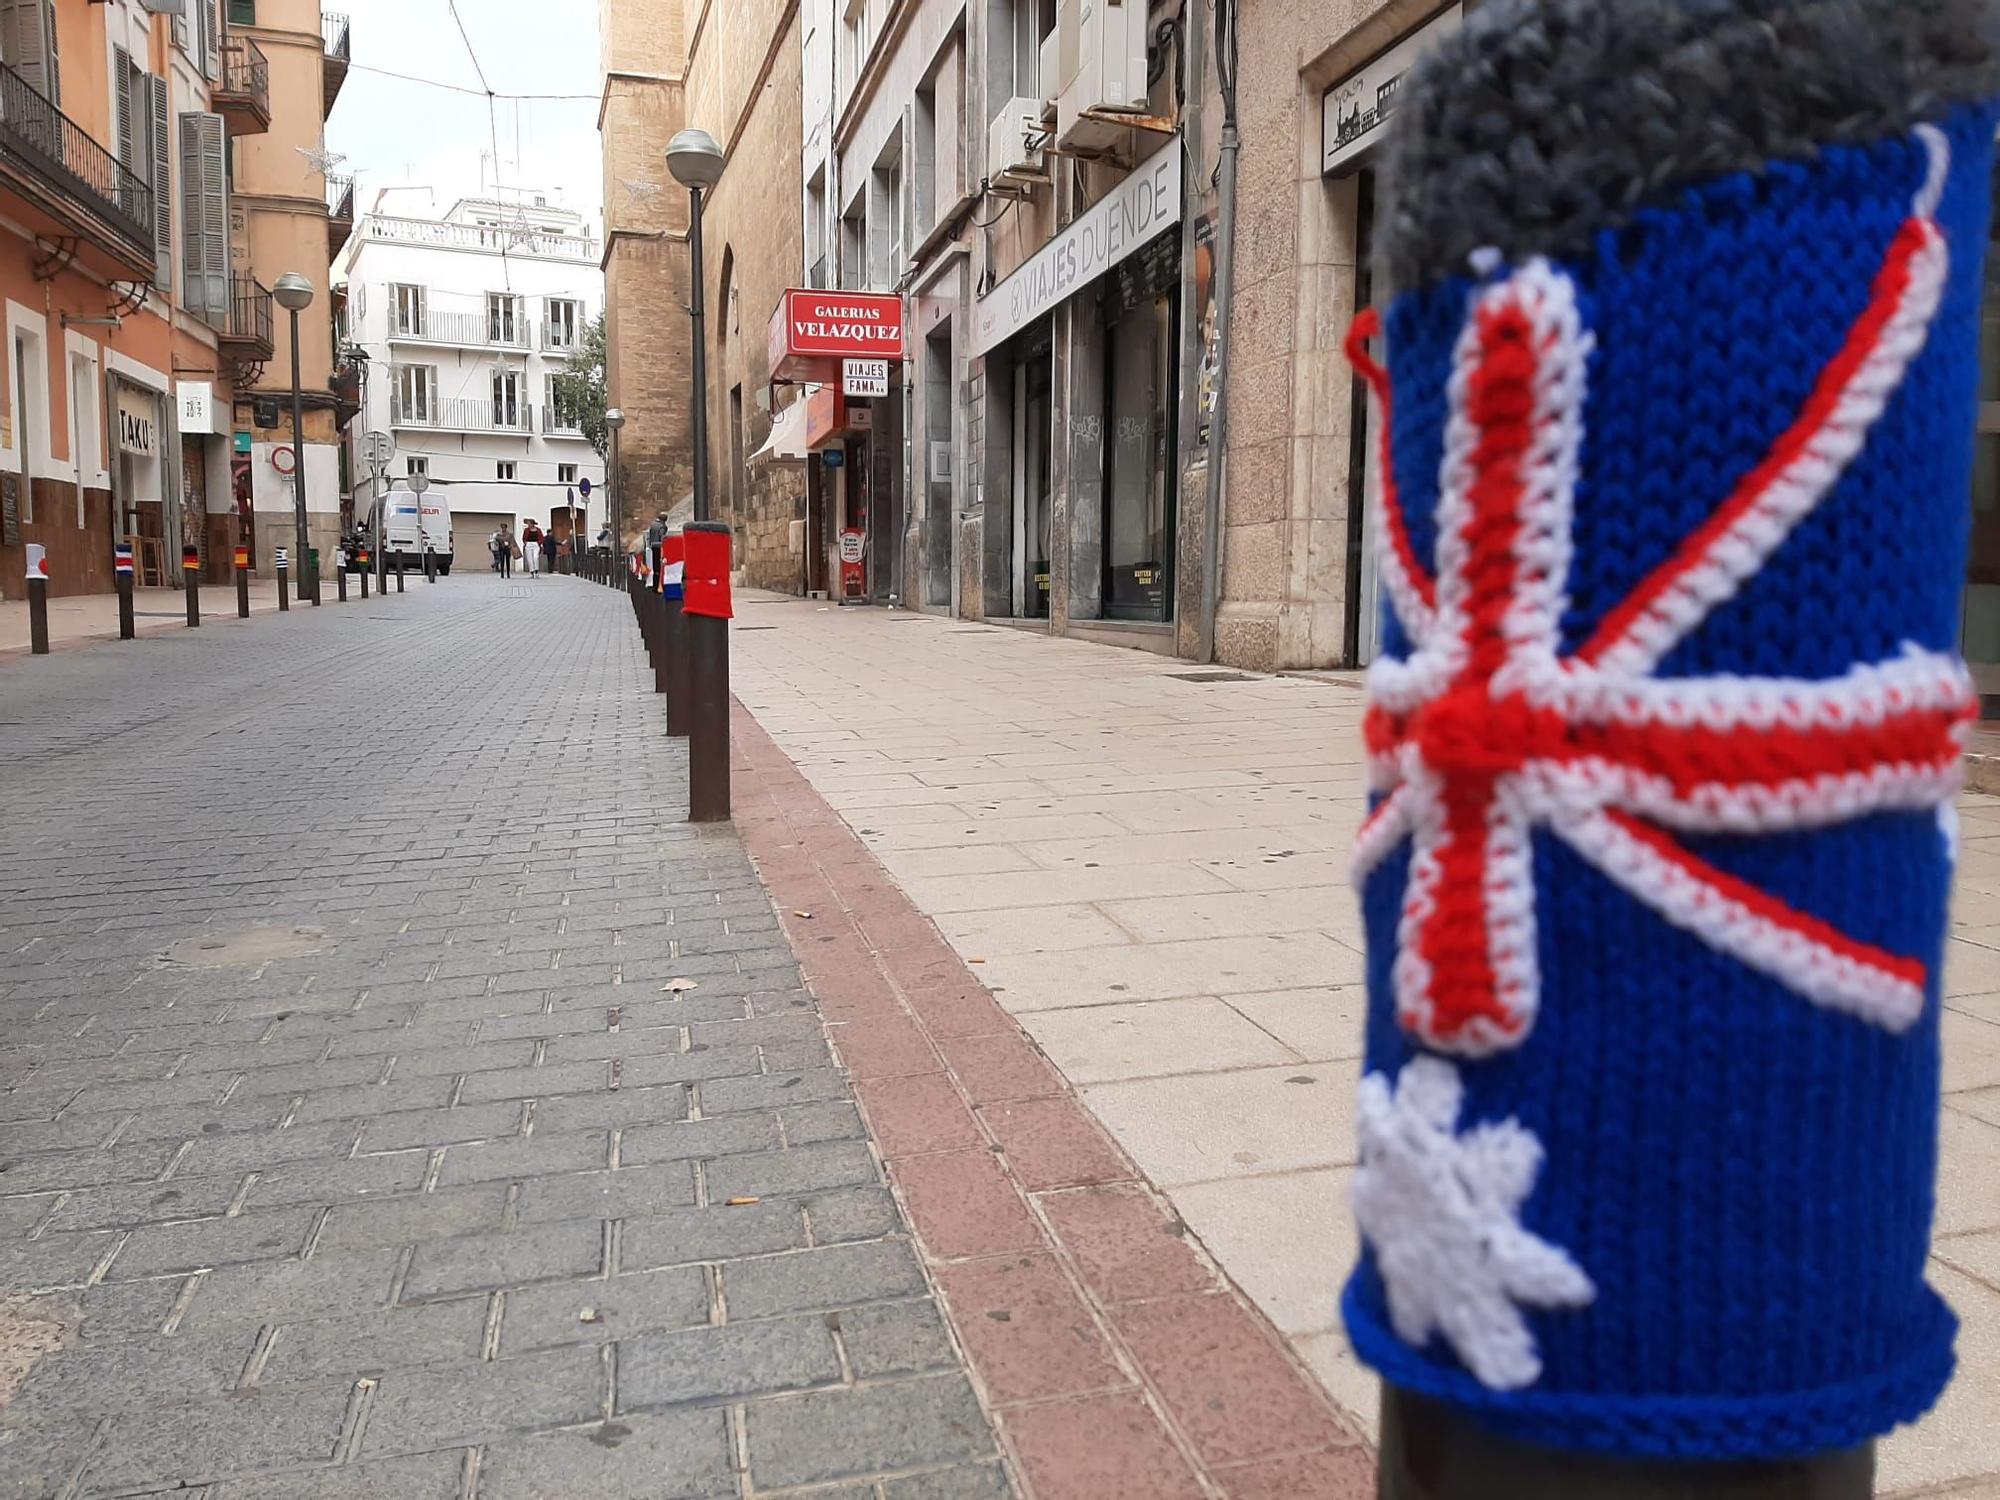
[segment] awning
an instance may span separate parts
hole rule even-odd
[[[777,463],[803,464],[808,461],[807,441],[806,400],[796,399],[777,413],[766,441],[748,460],[755,467]]]

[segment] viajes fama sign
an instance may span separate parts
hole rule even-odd
[[[1179,221],[1183,207],[1179,137],[1173,138],[1132,171],[1120,183],[976,304],[973,341],[975,355],[982,355],[1147,244],[1163,230]]]

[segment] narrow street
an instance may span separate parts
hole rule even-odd
[[[0,753],[9,810],[0,843],[0,1078],[0,1494],[246,1497],[699,1497],[809,1493],[888,1500],[994,1500],[1011,1486],[770,904],[731,830],[687,827],[682,751],[663,736],[624,597],[568,578],[512,583],[479,574],[392,598],[0,663]]]

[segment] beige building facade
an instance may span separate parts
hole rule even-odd
[[[316,0],[226,0],[230,46],[268,80],[267,126],[231,136],[228,145],[233,186],[228,247],[232,298],[244,303],[251,337],[233,348],[239,371],[234,415],[232,484],[237,505],[249,507],[255,568],[261,575],[272,571],[276,547],[294,547],[293,467],[304,465],[310,546],[320,549],[324,570],[341,533],[345,481],[341,472],[340,431],[354,414],[356,386],[337,375],[330,268],[353,223],[352,181],[329,168],[324,128],[346,75],[351,45],[348,17],[322,10]],[[304,443],[295,443],[291,413],[292,343],[290,317],[270,303],[269,288],[286,272],[297,272],[313,282],[316,298],[298,319]]]

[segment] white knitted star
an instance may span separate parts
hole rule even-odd
[[[1517,1218],[1540,1170],[1544,1151],[1534,1135],[1511,1119],[1455,1133],[1464,1089],[1454,1065],[1426,1054],[1405,1065],[1393,1089],[1383,1074],[1364,1076],[1358,1094],[1357,1124],[1361,1155],[1351,1194],[1358,1224],[1374,1251],[1397,1335],[1416,1348],[1441,1333],[1470,1372],[1489,1389],[1518,1389],[1539,1379],[1542,1364],[1519,1305],[1553,1309],[1585,1306],[1596,1296],[1593,1284],[1566,1252],[1525,1230]]]

